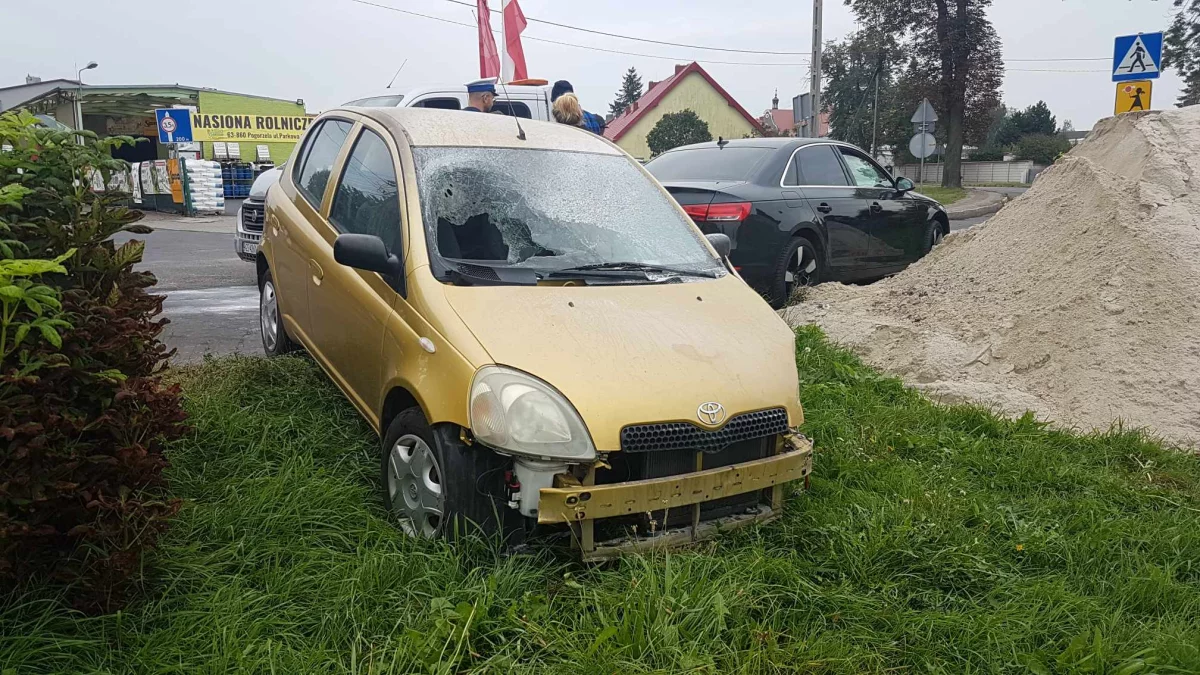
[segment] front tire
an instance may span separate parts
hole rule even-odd
[[[499,536],[507,546],[523,541],[524,525],[518,512],[510,509],[498,493],[502,487],[507,461],[479,443],[469,447],[459,439],[452,424],[432,429],[419,406],[398,413],[388,426],[382,442],[381,480],[385,508],[408,536],[431,539],[438,538],[457,539],[469,533],[478,533],[488,540]]]
[[[937,219],[929,222],[926,232],[924,242],[924,255],[930,253],[935,247],[941,243],[944,238],[944,234],[942,225]]]
[[[792,238],[780,253],[775,265],[770,292],[770,302],[773,308],[779,309],[786,305],[798,288],[817,285],[825,275],[824,264],[818,252],[818,248],[808,239],[802,236]]]
[[[260,285],[260,331],[265,352],[268,357],[280,356],[294,351],[298,348],[288,335],[282,321],[278,303],[278,293],[269,269],[264,272]]]

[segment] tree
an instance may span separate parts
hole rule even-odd
[[[912,57],[907,75],[915,83],[931,84],[934,95],[930,97],[941,116],[940,125],[944,125],[946,156],[943,186],[958,188],[961,184],[960,164],[963,145],[967,137],[986,137],[989,120],[987,113],[999,102],[999,89],[1003,76],[999,39],[985,13],[992,0],[845,0],[854,12],[859,23],[882,32],[893,32]]]
[[[1177,12],[1165,35],[1163,59],[1163,69],[1171,68],[1177,71],[1185,83],[1177,102],[1180,107],[1200,103],[1200,0],[1174,0],[1173,5]]]
[[[631,66],[624,75],[620,91],[617,92],[615,100],[609,105],[609,111],[614,117],[622,114],[627,107],[639,99],[642,94],[642,81],[635,68]]]
[[[1032,134],[1023,137],[1017,144],[1015,151],[1017,160],[1030,160],[1037,164],[1046,165],[1053,164],[1059,155],[1069,151],[1071,147],[1070,141],[1063,135]]]
[[[1038,101],[1037,103],[1026,108],[1020,115],[1018,127],[1021,135],[1037,134],[1042,135],[1053,135],[1057,130],[1056,119],[1044,101]]]
[[[665,114],[647,135],[647,143],[654,156],[674,148],[689,144],[711,141],[712,137],[708,125],[693,110],[686,109],[678,112]]]

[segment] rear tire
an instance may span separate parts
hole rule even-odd
[[[437,428],[430,427],[421,409],[414,406],[400,412],[391,421],[383,438],[381,457],[381,482],[385,508],[407,535],[425,538],[444,538],[455,540],[467,534],[478,533],[486,539],[502,538],[504,545],[514,545],[523,541],[524,525],[519,513],[509,508],[498,494],[502,488],[507,461],[482,445],[467,446],[458,438],[456,425],[441,425]]]
[[[260,331],[265,352],[268,357],[280,356],[297,350],[298,346],[288,335],[282,321],[278,303],[278,293],[271,272],[268,268],[260,281]]]
[[[825,277],[824,264],[814,243],[806,237],[798,236],[792,238],[782,251],[776,262],[770,289],[769,301],[773,308],[779,309],[785,306],[797,288],[816,285]]]

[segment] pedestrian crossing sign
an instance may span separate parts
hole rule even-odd
[[[1116,93],[1115,114],[1119,115],[1125,113],[1149,110],[1151,106],[1152,80],[1120,82],[1116,85]]]
[[[1143,33],[1115,38],[1112,80],[1116,82],[1132,80],[1142,80],[1155,79],[1160,77],[1162,58],[1163,33]]]

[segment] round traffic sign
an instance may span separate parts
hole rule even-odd
[[[926,158],[936,153],[937,147],[937,143],[936,139],[932,134],[926,133],[918,133],[911,138],[909,145],[909,149],[912,155],[920,159]]]
[[[163,131],[167,133],[171,133],[175,131],[177,127],[176,122],[170,117],[164,116],[161,122],[161,127]]]

